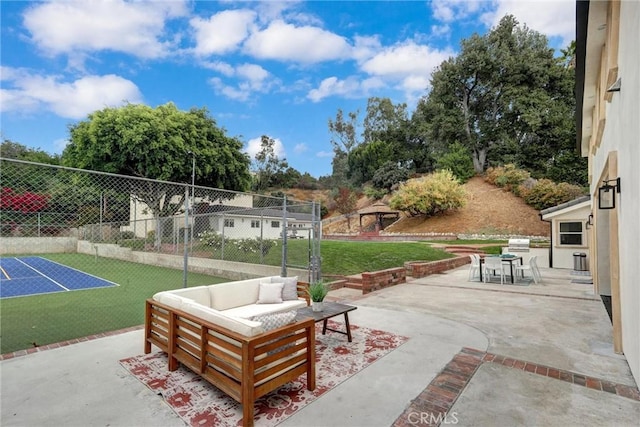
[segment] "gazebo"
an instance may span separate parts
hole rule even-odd
[[[358,210],[359,217],[360,231],[363,232],[362,224],[362,220],[364,216],[371,215],[375,215],[376,219],[375,224],[375,231],[379,231],[384,229],[384,225],[383,220],[386,217],[391,217],[395,220],[399,219],[400,213],[391,209],[390,207],[385,204],[381,202],[377,202],[372,205],[362,209]]]

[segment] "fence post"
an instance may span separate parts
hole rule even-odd
[[[286,194],[283,198],[283,207],[282,212],[283,210],[282,233],[282,243],[283,241],[282,249],[281,272],[281,277],[287,277],[287,265],[286,267],[287,261],[287,199]]]
[[[222,217],[222,230],[221,249],[221,260],[224,260],[225,242],[225,215],[223,212]]]
[[[264,242],[263,229],[263,223],[264,209],[261,210],[260,221],[260,240],[261,244],[260,253],[260,263],[264,265],[264,257],[263,246]]]
[[[183,288],[187,288],[188,259],[188,245],[187,241],[188,237],[189,217],[189,198],[188,189],[189,188],[185,187],[185,217],[184,240],[183,271]],[[176,248],[178,243],[176,242]]]

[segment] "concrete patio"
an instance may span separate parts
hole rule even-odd
[[[467,281],[467,267],[462,267],[443,274],[433,275],[363,296],[352,289],[331,291],[330,298],[359,306],[350,315],[351,323],[410,336],[408,342],[311,403],[283,422],[282,426],[387,426],[426,425],[439,414],[425,413],[425,408],[433,408],[434,402],[448,407],[443,423],[470,426],[504,425],[585,426],[637,426],[640,419],[640,396],[624,356],[613,353],[610,322],[602,303],[593,293],[591,284],[572,283],[570,271],[542,269],[543,283],[529,286],[488,284]],[[142,329],[0,361],[2,387],[1,426],[81,426],[98,425],[121,426],[180,426],[185,425],[161,399],[130,375],[119,364],[117,360],[142,353],[143,337]],[[439,381],[457,361],[477,361],[460,391],[454,393]],[[437,399],[430,403],[434,390],[441,390],[443,403]]]

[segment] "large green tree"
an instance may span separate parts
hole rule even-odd
[[[90,114],[88,118],[70,126],[70,141],[62,155],[63,164],[67,166],[166,181],[190,183],[194,172],[196,185],[242,191],[248,189],[251,181],[249,170],[250,160],[242,151],[243,143],[236,138],[227,136],[224,130],[218,126],[205,108],[193,108],[188,111],[181,111],[172,102],[153,108],[145,105],[131,104],[116,108],[106,108]],[[147,204],[156,217],[173,215],[181,208],[184,201],[184,190],[178,186],[156,184],[147,186],[138,185],[127,189],[137,199]],[[180,201],[175,204],[173,196],[180,196]],[[196,197],[199,190],[196,186]]]
[[[474,35],[462,41],[460,54],[442,63],[432,75],[432,88],[429,94],[418,103],[417,110],[426,121],[423,128],[431,142],[444,151],[449,144],[459,141],[471,151],[476,172],[481,173],[488,164],[515,160],[536,175],[544,175],[554,155],[572,142],[573,93],[573,76],[561,59],[554,57],[554,50],[548,47],[546,36],[519,25],[513,16],[507,15],[486,35]]]
[[[421,140],[416,136],[405,103],[394,104],[389,98],[370,97],[367,102],[366,115],[362,123],[357,122],[357,113],[350,113],[348,120],[344,119],[342,111],[338,110],[335,121],[329,121],[329,128],[334,136],[332,141],[336,155],[334,159],[334,178],[337,164],[341,167],[338,171],[344,172],[350,183],[354,185],[360,185],[371,180],[377,171],[385,164],[393,162],[406,169],[424,171],[428,162],[428,155]],[[357,129],[362,129],[361,135],[357,134]],[[335,181],[345,183],[343,179]]]

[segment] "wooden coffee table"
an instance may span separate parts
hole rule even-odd
[[[302,308],[297,310],[297,317],[310,317],[314,319],[316,323],[322,321],[323,321],[323,329],[322,334],[325,335],[327,330],[342,334],[347,335],[348,342],[352,342],[352,338],[348,316],[348,312],[355,310],[357,307],[334,302],[325,301],[323,304],[323,310],[319,312],[314,312],[310,306]],[[326,327],[328,319],[342,314],[344,314],[346,332]]]

